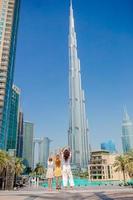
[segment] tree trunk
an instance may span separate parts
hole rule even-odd
[[[8,190],[12,190],[13,189],[14,179],[14,172],[12,171],[12,167],[10,166],[8,166],[6,170],[6,184],[5,189]]]
[[[4,168],[2,174],[2,190],[5,190],[6,184],[6,168]]]
[[[14,175],[14,187],[16,187],[16,172]]]
[[[123,177],[124,185],[126,182],[125,170],[123,170]]]

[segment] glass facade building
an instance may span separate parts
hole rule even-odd
[[[51,141],[48,137],[45,137],[41,138],[34,138],[33,147],[33,168],[35,168],[36,164],[39,163],[45,167],[47,167],[47,163],[50,152],[50,145]]]
[[[101,143],[101,150],[109,151],[111,153],[116,153],[116,148],[114,143],[110,140],[109,141],[105,143]]]
[[[39,157],[39,161],[43,166],[47,167],[47,161],[49,156],[50,150],[50,144],[51,140],[47,137],[46,137],[42,139],[40,145],[40,147],[39,152],[40,150]]]
[[[77,40],[74,21],[74,16],[72,4],[71,0],[70,6],[69,27],[69,38],[68,36],[69,44],[69,95],[69,119],[68,140],[68,145],[70,146],[72,153],[72,164],[75,168],[84,169],[88,168],[89,154],[89,138],[88,140],[89,134],[89,130],[88,121],[86,113],[86,107],[85,94],[83,89],[82,88],[81,74],[80,65],[80,60],[78,56],[78,53]]]
[[[34,130],[34,124],[30,122],[24,122],[24,130],[23,145],[23,158],[25,162],[25,165],[28,167],[32,167],[33,165],[33,146]]]
[[[126,153],[132,150],[133,150],[133,123],[130,118],[126,110],[124,112],[124,116],[122,124],[122,141],[123,153]]]
[[[19,16],[20,4],[20,0],[0,0],[0,149],[5,149],[6,151],[7,145],[7,139],[8,131],[9,117],[11,101],[12,87],[13,83],[14,69],[15,58],[16,48],[17,35]]]
[[[19,117],[18,130],[17,145],[17,157],[18,157],[22,158],[23,156],[23,136],[24,132],[23,121],[23,113],[21,112],[19,112]]]
[[[18,88],[14,85],[13,84],[11,99],[10,113],[9,120],[8,132],[7,139],[7,150],[10,149],[17,149],[17,142],[18,132],[18,128],[19,112],[19,108],[20,96],[20,92],[19,88]]]

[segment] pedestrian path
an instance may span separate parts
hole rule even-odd
[[[0,200],[43,200],[41,199],[50,200],[63,200],[61,199],[70,200],[113,200],[133,200],[133,189],[131,188],[126,188],[108,189],[101,188],[103,189],[94,189],[86,188],[82,189],[66,190],[58,191],[54,190],[51,192],[43,188],[38,188],[41,190],[33,190],[30,188],[32,190],[28,190],[28,188],[24,188],[27,190],[13,191],[1,191],[0,194]]]

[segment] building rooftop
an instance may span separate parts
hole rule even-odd
[[[92,151],[91,154],[110,154],[110,152],[105,150],[99,150],[95,151]]]

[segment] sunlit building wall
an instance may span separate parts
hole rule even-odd
[[[19,114],[20,98],[20,90],[17,86],[13,85],[12,89],[11,102],[10,110],[9,121],[8,131],[7,140],[7,150],[10,149],[16,149],[17,151],[17,144],[18,130]]]
[[[23,156],[23,143],[24,131],[23,122],[24,124],[23,119],[23,112],[19,112],[19,116],[18,129],[17,145],[17,157],[18,157],[22,158]]]
[[[23,145],[23,158],[25,162],[25,165],[28,167],[33,167],[33,146],[34,130],[34,124],[30,122],[24,122],[24,130]]]
[[[20,4],[20,0],[0,0],[0,149],[2,149],[6,150],[7,148],[7,137],[8,133],[9,117],[11,101],[12,88],[13,82],[14,72],[14,68],[16,49],[17,35],[19,16]]]
[[[126,110],[125,109],[124,114],[122,125],[122,142],[123,152],[126,153],[132,150],[133,150],[133,123],[130,118]]]

